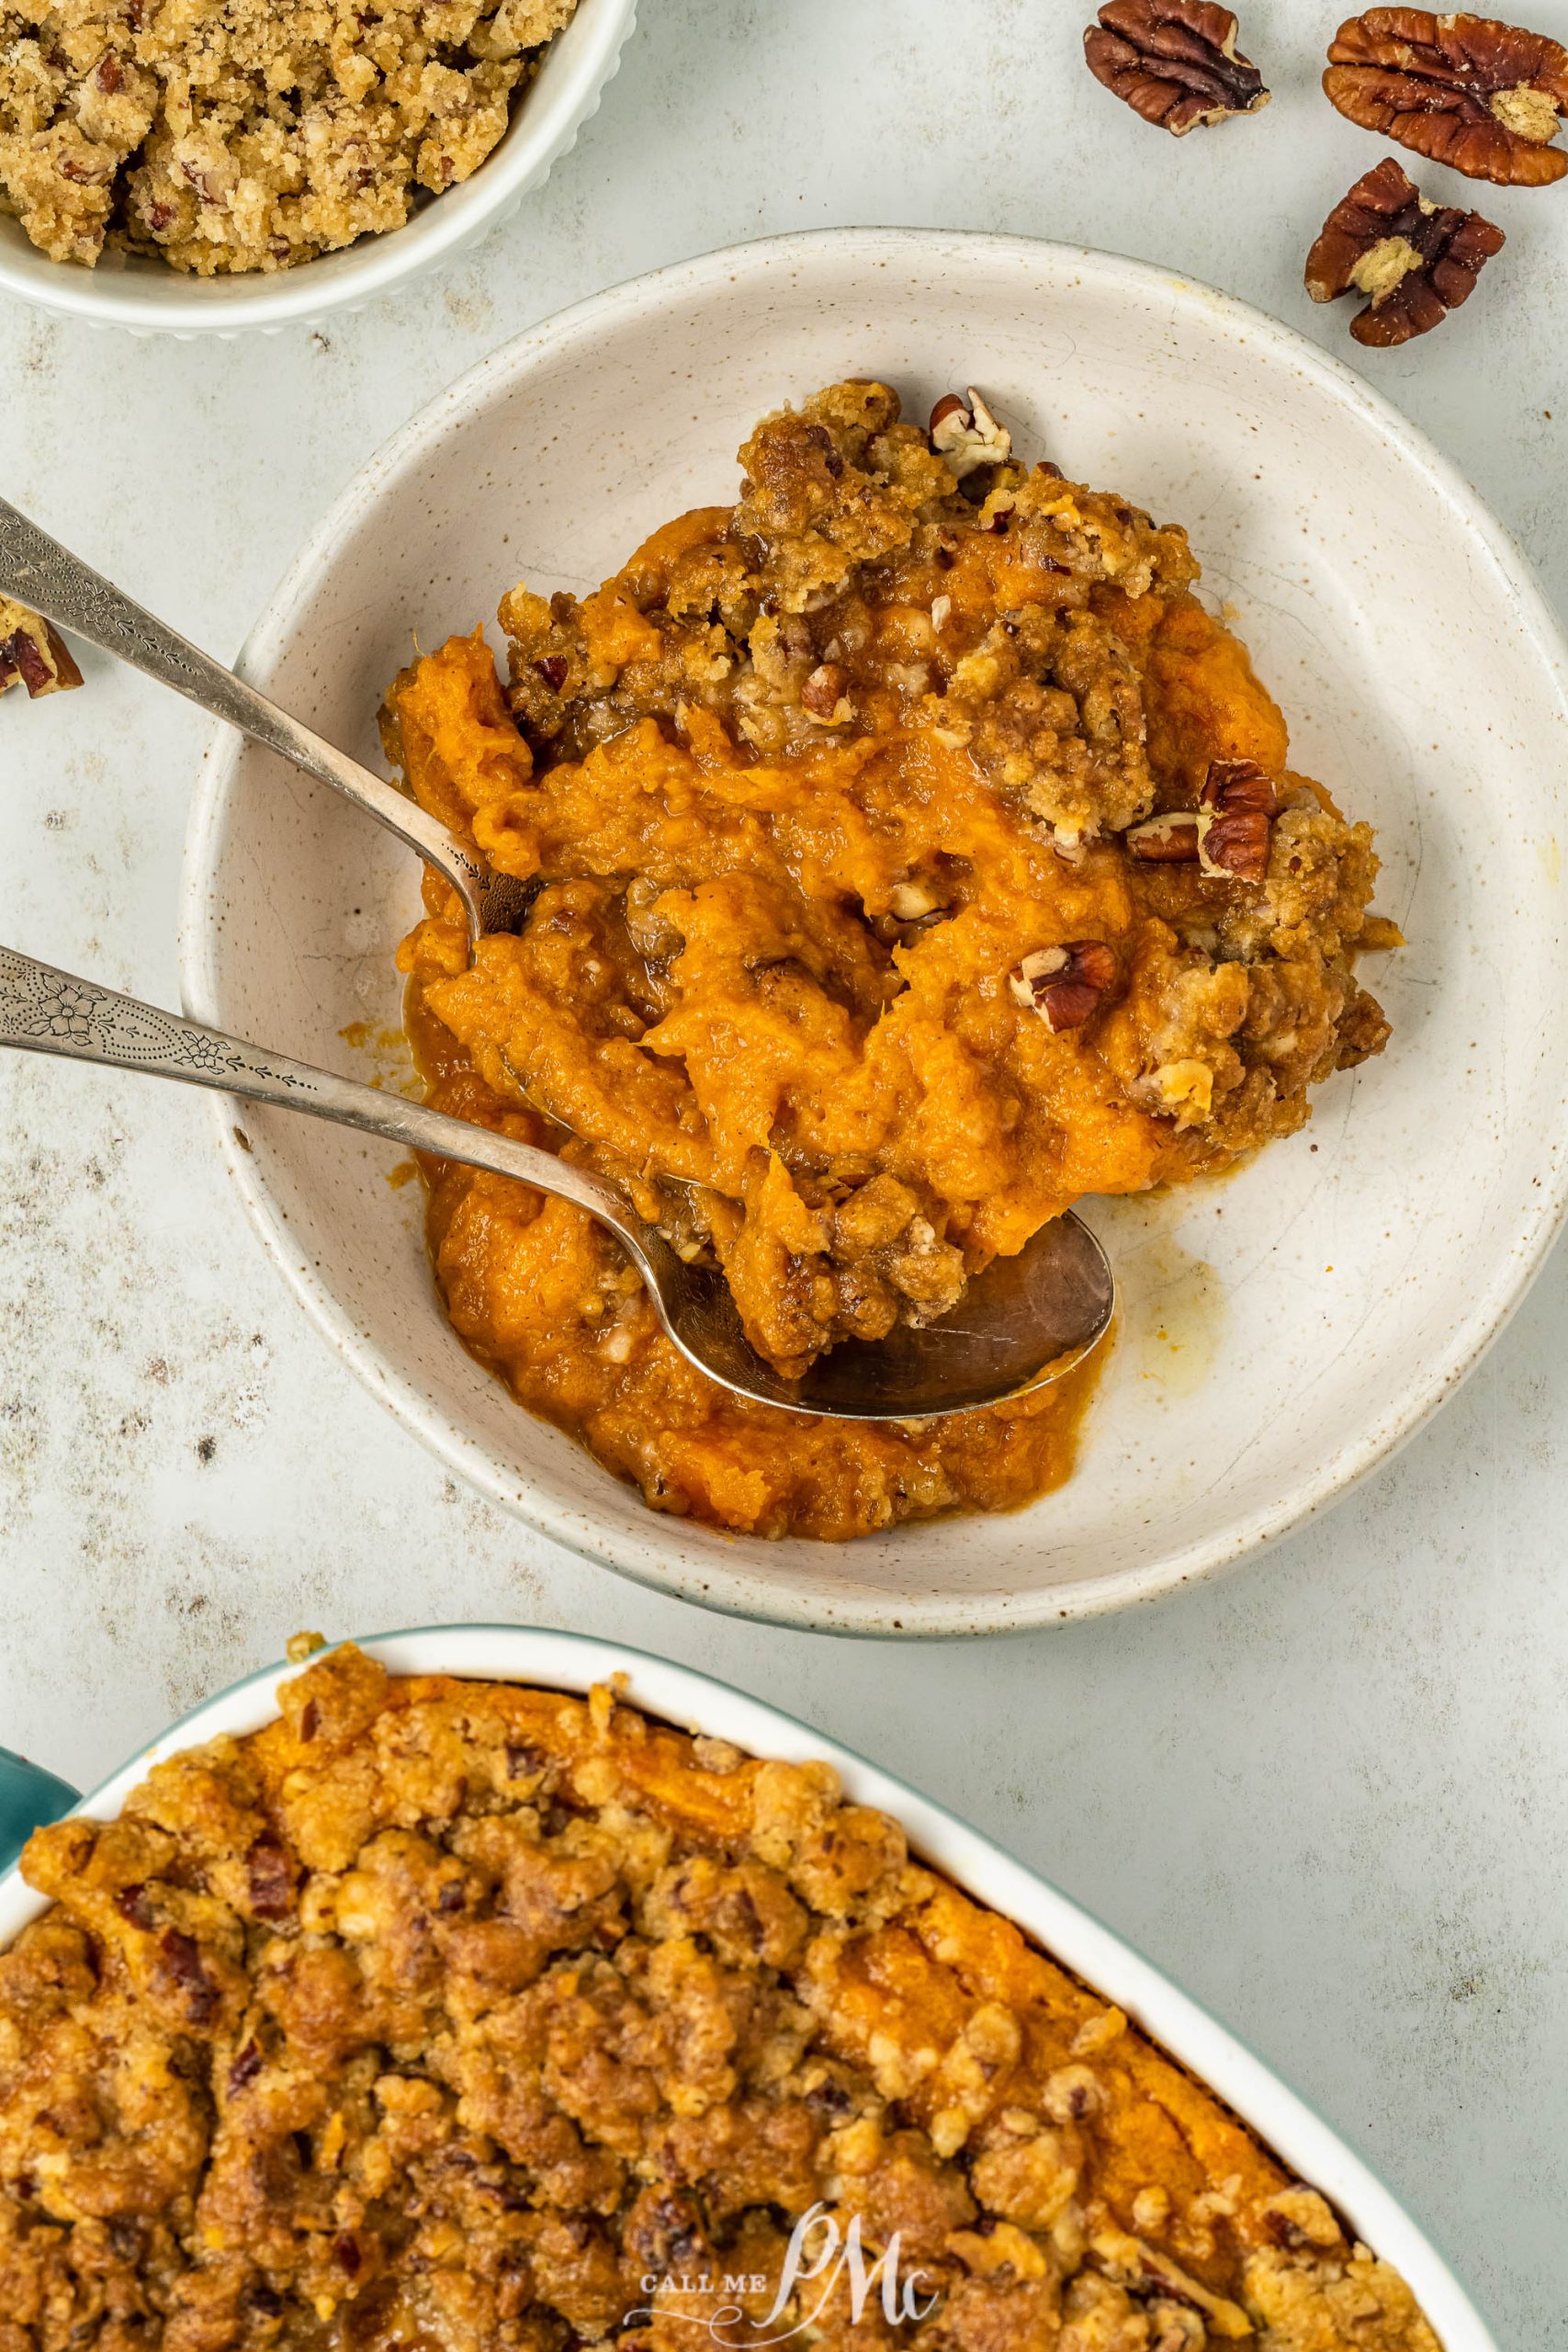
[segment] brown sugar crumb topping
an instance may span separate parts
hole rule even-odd
[[[1085,60],[1096,78],[1148,122],[1180,137],[1198,125],[1215,125],[1232,115],[1257,110],[1269,103],[1269,95],[1256,66],[1237,51],[1237,18],[1214,0],[1106,0],[1084,37]]]
[[[1200,2085],[1010,1925],[911,1858],[897,1823],[845,1799],[829,1766],[761,1760],[649,1721],[608,1689],[591,1697],[438,1677],[399,1679],[344,1646],[283,1687],[279,1721],[159,1763],[116,1822],[67,1821],[34,1834],[22,1868],[50,1905],[0,1960],[0,2339],[10,2352],[569,2352],[588,2344],[670,2352],[779,2340],[858,2352],[1189,2352],[1235,2342],[1283,2352],[1438,2352],[1409,2290]],[[782,2290],[794,2227],[812,2212],[894,2271],[909,2317],[889,2321],[876,2283],[856,2314],[849,2272]],[[299,1899],[284,1919],[257,1919],[246,1888],[258,1845],[280,1853]]]
[[[0,19],[0,204],[52,260],[95,266],[107,244],[152,254],[195,275],[277,270],[404,223],[419,199],[468,177],[495,148],[547,44],[572,17],[578,0],[328,0],[324,6],[239,0],[204,10],[167,0],[8,0]]]
[[[1308,257],[1304,277],[1308,293],[1320,303],[1354,291],[1371,299],[1351,322],[1351,336],[1368,346],[1394,346],[1429,331],[1469,298],[1482,266],[1504,246],[1504,233],[1478,213],[1434,204],[1424,197],[1392,156],[1362,176],[1329,215]]]
[[[1508,185],[1535,186],[1555,181],[1568,170],[1568,153],[1551,144],[1568,105],[1568,50],[1556,40],[1491,18],[1399,6],[1373,8],[1343,23],[1330,46],[1323,88],[1337,109],[1359,126],[1383,135],[1466,175]]]

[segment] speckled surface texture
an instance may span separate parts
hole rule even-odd
[[[1567,1625],[1559,1594],[1568,1284],[1561,1251],[1490,1359],[1436,1423],[1348,1502],[1242,1574],[1147,1612],[1004,1644],[887,1651],[718,1621],[598,1575],[471,1498],[396,1430],[310,1329],[265,1262],[214,1157],[207,1105],[136,1081],[30,1062],[0,1067],[0,1566],[9,1613],[0,1672],[0,1738],[81,1781],[309,1622],[336,1631],[463,1615],[581,1624],[690,1660],[817,1721],[976,1820],[1120,1928],[1214,2007],[1323,2109],[1427,2223],[1511,2347],[1568,2344],[1560,2280],[1568,2056],[1568,1917],[1560,1883],[1568,1818]],[[325,331],[222,346],[130,341],[5,311],[0,356],[8,494],[216,650],[231,654],[305,530],[374,445],[468,363],[545,313],[613,279],[739,237],[872,219],[1006,229],[1117,247],[1224,285],[1348,353],[1342,315],[1314,311],[1299,289],[1300,258],[1329,204],[1380,152],[1315,96],[1313,62],[1336,12],[1274,2],[1247,21],[1277,96],[1263,116],[1174,145],[1122,112],[1077,62],[1078,12],[1044,0],[908,0],[897,17],[872,0],[657,0],[580,147],[511,224],[443,278]],[[0,713],[0,854],[6,934],[18,947],[173,1002],[175,910],[185,805],[205,729],[196,715],[89,655],[87,693]],[[1565,196],[1484,192],[1510,242],[1467,310],[1422,345],[1367,364],[1519,534],[1560,608],[1568,605]],[[1568,37],[1568,7],[1551,0],[1530,21]]]

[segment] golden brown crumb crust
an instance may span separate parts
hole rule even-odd
[[[435,194],[469,176],[502,137],[513,104],[548,42],[573,15],[577,0],[0,0],[0,209],[16,214],[32,241],[54,260],[96,265],[107,239],[199,275],[277,270],[406,221],[419,190]]]
[[[844,1801],[829,1766],[761,1760],[649,1721],[603,1688],[585,1702],[545,1690],[436,1677],[400,1679],[346,1646],[282,1686],[279,1721],[158,1764],[115,1823],[67,1821],[34,1834],[23,1871],[51,1905],[0,1961],[0,2352],[561,2352],[612,2340],[632,2352],[699,2352],[722,2305],[742,2306],[720,2344],[760,2335],[794,2222],[817,2204],[920,2282],[923,2319],[890,2324],[875,2293],[854,2322],[844,2280],[799,2341],[848,2352],[1187,2352],[1247,2340],[1272,2352],[1438,2352],[1408,2290],[1208,2094],[1097,1996],[908,1853],[896,1821]],[[804,2286],[773,2332],[801,2324],[811,2297]]]

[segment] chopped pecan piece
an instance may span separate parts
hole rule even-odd
[[[1010,990],[1019,1002],[1035,1011],[1055,1032],[1079,1026],[1090,1017],[1117,975],[1114,953],[1103,942],[1087,941],[1037,950],[1025,956],[1009,976]]]
[[[1179,137],[1199,124],[1214,125],[1231,115],[1256,110],[1268,103],[1269,95],[1257,68],[1236,50],[1237,19],[1232,11],[1209,0],[1107,0],[1084,35],[1085,59],[1094,76],[1145,119]]]
[[[851,714],[840,709],[845,699],[849,681],[847,673],[841,664],[824,662],[816,667],[806,679],[800,690],[800,705],[809,715],[824,724],[832,723]]]
[[[931,450],[942,458],[957,481],[961,481],[979,468],[993,466],[1008,460],[1011,451],[1010,433],[996,417],[975,388],[968,387],[965,394],[949,393],[937,402],[931,413],[929,429]]]
[[[949,918],[954,910],[949,896],[943,896],[942,888],[928,876],[915,874],[891,886],[886,912],[870,917],[870,930],[887,946],[910,946],[923,934]]]
[[[262,2071],[263,2054],[254,2036],[247,2040],[231,2063],[227,2080],[227,2087],[230,2097],[237,2095]]]
[[[209,2024],[219,2004],[219,1991],[207,1973],[197,1941],[181,1929],[170,1928],[160,1937],[159,1951],[163,1966],[168,1977],[185,1989],[186,2013],[193,2026]]]
[[[251,1907],[257,1919],[275,1920],[288,1917],[293,1906],[293,1877],[285,1849],[272,1838],[260,1838],[252,1846],[246,1858]]]
[[[1157,2298],[1147,2305],[1149,2352],[1206,2352],[1208,2335],[1202,2317],[1195,2309],[1169,2299]]]
[[[890,912],[899,923],[916,923],[928,922],[933,915],[945,911],[944,902],[924,879],[909,878],[894,885],[889,895]]]
[[[0,693],[18,682],[24,684],[30,698],[82,685],[82,674],[63,640],[51,624],[17,604],[0,596]]]
[[[1046,2114],[1056,2123],[1077,2121],[1106,2106],[1106,2091],[1089,2068],[1082,2064],[1072,2064],[1055,2070],[1045,2080],[1043,2103]]]
[[[1213,2292],[1180,2268],[1168,2256],[1114,2226],[1100,2228],[1090,2239],[1091,2250],[1107,2274],[1134,2296],[1150,2295],[1200,2312],[1209,2335],[1233,2340],[1252,2335],[1254,2329],[1247,2312],[1235,2302]]]
[[[1358,181],[1329,215],[1307,259],[1305,286],[1314,301],[1324,302],[1355,290],[1371,298],[1351,322],[1350,333],[1361,345],[1393,346],[1427,333],[1468,299],[1482,266],[1506,242],[1502,232],[1480,214],[1433,203],[1422,195],[1394,158],[1389,157]]]
[[[1345,2238],[1334,2213],[1319,2192],[1299,2185],[1278,2192],[1258,2209],[1258,2219],[1274,2243],[1293,2253],[1309,2246],[1319,2253],[1342,2251]]]
[[[1352,121],[1472,176],[1507,185],[1536,186],[1557,180],[1568,170],[1568,152],[1551,146],[1559,119],[1568,109],[1568,49],[1559,42],[1494,19],[1408,7],[1379,7],[1345,21],[1330,46],[1322,85],[1334,105]]]
[[[118,1889],[114,1897],[115,1908],[123,1918],[132,1925],[145,1931],[150,1930],[154,1924],[154,1916],[144,1883],[138,1883]]]
[[[1198,811],[1171,811],[1151,817],[1131,827],[1122,837],[1129,854],[1144,862],[1174,863],[1196,863],[1199,857],[1200,831]]]

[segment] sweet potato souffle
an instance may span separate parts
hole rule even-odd
[[[415,1050],[435,1105],[581,1159],[616,1180],[682,1251],[720,1264],[754,1346],[788,1375],[833,1345],[948,1314],[974,1274],[1081,1198],[1191,1181],[1303,1125],[1314,1084],[1382,1049],[1388,1026],[1353,967],[1399,934],[1369,910],[1377,867],[1371,831],[1289,764],[1286,724],[1236,638],[1198,601],[1185,532],[1012,455],[1009,432],[976,394],[942,400],[923,429],[883,383],[849,380],[764,419],[742,447],[739,503],[689,513],[657,531],[596,594],[504,597],[505,682],[479,630],[452,639],[399,675],[386,707],[387,746],[419,800],[536,893],[520,935],[486,937],[471,967],[457,896],[435,879],[403,955]],[[908,1425],[821,1421],[735,1400],[679,1355],[615,1244],[581,1211],[498,1177],[445,1164],[430,1170],[430,1246],[454,1327],[529,1408],[571,1432],[656,1508],[761,1534],[849,1537],[916,1517],[1018,1506],[1065,1478],[1092,1371],[978,1413]]]
[[[397,1679],[349,1646],[283,1686],[279,1720],[158,1763],[115,1822],[71,1819],[34,1833],[22,1871],[50,1905],[0,1960],[0,2352],[1439,2352],[1406,2286],[1204,2088],[1009,1923],[911,1858],[896,1820],[844,1800],[829,1765],[762,1760],[649,1720],[619,1699],[435,1677]]]

